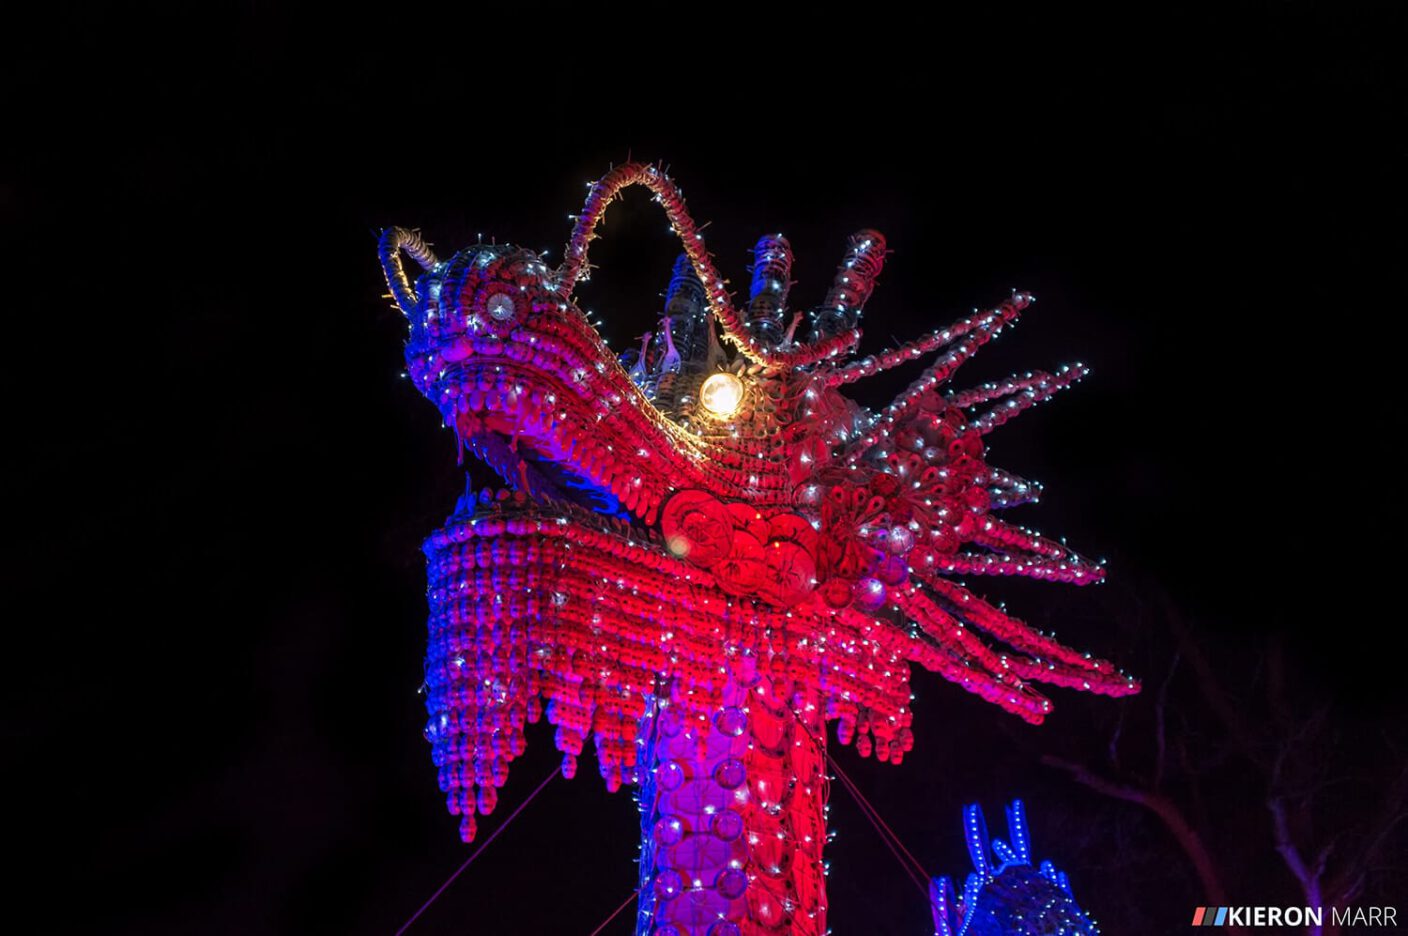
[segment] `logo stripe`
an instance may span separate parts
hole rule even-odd
[[[1196,927],[1201,925],[1204,917],[1206,908],[1200,906],[1196,908],[1191,925]]]
[[[1219,907],[1215,925],[1220,926],[1224,925],[1228,912],[1228,907]]]

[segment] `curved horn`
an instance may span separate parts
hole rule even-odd
[[[564,261],[554,273],[555,290],[564,298],[569,297],[586,266],[589,245],[607,208],[623,189],[633,185],[643,185],[656,195],[705,289],[710,308],[719,322],[725,337],[746,357],[755,363],[778,367],[805,365],[836,356],[854,347],[860,341],[858,328],[785,351],[768,348],[755,339],[747,330],[745,320],[731,302],[724,280],[715,267],[679,190],[659,167],[637,163],[627,163],[614,168],[592,186],[582,213],[578,216],[564,253]]]
[[[404,271],[400,255],[402,250],[427,271],[439,261],[417,232],[394,226],[384,230],[379,241],[378,250],[381,265],[393,298],[403,313],[410,315],[416,307],[415,293]]]

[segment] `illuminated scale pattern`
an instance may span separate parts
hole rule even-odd
[[[912,746],[909,667],[915,662],[1035,724],[1050,708],[1036,681],[1112,695],[1137,692],[1137,684],[1105,662],[1064,647],[953,582],[947,575],[1017,575],[1078,584],[1099,581],[1103,570],[1055,542],[998,518],[995,511],[1037,499],[1038,486],[985,464],[983,435],[1082,376],[1078,366],[944,395],[942,388],[962,363],[1016,319],[1031,300],[1024,293],[897,348],[854,361],[860,314],[885,259],[885,240],[873,230],[855,235],[824,302],[806,312],[787,311],[792,252],[780,234],[759,240],[749,305],[737,309],[673,183],[655,166],[630,163],[594,183],[557,269],[527,249],[479,243],[442,262],[416,233],[393,227],[382,235],[381,258],[393,298],[409,319],[408,374],[455,431],[460,446],[504,478],[506,490],[467,493],[444,528],[428,538],[430,633],[426,664],[428,736],[451,811],[469,841],[524,747],[524,725],[547,715],[570,777],[589,737],[608,789],[638,783],[644,822],[639,931],[667,936],[825,932],[825,722],[862,754],[897,763]],[[601,216],[620,190],[634,184],[651,189],[683,243],[659,331],[622,359],[607,347],[571,298]],[[868,412],[839,393],[851,381],[936,354],[908,390],[881,412]],[[736,375],[744,390],[737,413],[713,414],[697,401],[703,380],[721,371]],[[425,270],[413,285],[401,266],[403,252]]]
[[[936,936],[1098,936],[1099,926],[1077,905],[1067,876],[1048,860],[1034,865],[1024,805],[1016,799],[1006,809],[1009,836],[1006,841],[989,837],[981,808],[975,804],[967,806],[964,813],[964,834],[974,871],[968,874],[962,894],[956,895],[951,881],[945,877],[933,879],[929,888]]]

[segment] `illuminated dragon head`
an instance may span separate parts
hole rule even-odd
[[[1034,681],[1120,696],[1139,687],[1110,664],[1060,644],[962,587],[953,576],[1015,575],[1080,584],[1101,580],[1102,569],[1058,543],[999,518],[999,512],[1035,500],[1040,488],[985,462],[984,435],[1082,376],[1080,365],[953,392],[945,386],[956,370],[1032,302],[1024,293],[901,346],[855,360],[861,312],[885,260],[885,240],[873,230],[855,234],[824,301],[803,313],[788,310],[791,249],[780,235],[758,241],[748,306],[736,307],[673,183],[655,166],[632,163],[615,168],[593,186],[558,267],[525,248],[479,243],[440,261],[415,232],[386,229],[379,250],[392,297],[409,319],[408,372],[470,453],[502,477],[508,489],[466,494],[447,525],[428,539],[431,639],[426,661],[428,729],[451,810],[472,838],[475,812],[488,813],[524,741],[523,724],[548,714],[569,775],[589,737],[608,786],[647,781],[639,757],[661,757],[660,724],[689,725],[752,741],[740,755],[768,823],[775,807],[767,784],[809,789],[795,762],[806,749],[792,727],[836,721],[839,740],[895,763],[912,747],[909,664],[919,664],[1035,724],[1051,709]],[[573,299],[597,224],[622,188],[639,184],[652,190],[686,249],[674,270],[660,327],[623,355],[609,349]],[[840,391],[860,378],[931,357],[908,389],[879,412],[863,408]],[[792,864],[784,907],[821,890],[795,876],[819,873],[819,836],[803,835],[816,854]],[[402,268],[403,252],[424,269],[413,285]],[[789,828],[820,820],[795,806]],[[764,716],[763,689],[782,706]],[[743,690],[755,702],[731,715]]]

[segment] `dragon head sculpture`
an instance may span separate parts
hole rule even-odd
[[[637,781],[647,789],[647,848],[658,858],[643,864],[642,912],[687,929],[691,919],[751,920],[762,931],[824,917],[820,865],[823,722],[834,719],[842,742],[896,763],[912,745],[909,664],[917,662],[1033,723],[1051,708],[1037,681],[1117,696],[1138,691],[1134,679],[1029,627],[955,582],[953,576],[1017,575],[1078,584],[1100,581],[1103,569],[1058,543],[999,518],[1002,511],[1036,499],[1040,487],[986,463],[984,435],[1083,376],[1079,365],[955,392],[945,387],[960,365],[1020,316],[1032,298],[1022,293],[901,346],[855,360],[861,313],[885,261],[886,240],[874,230],[854,234],[824,301],[803,312],[788,309],[792,252],[780,234],[757,242],[749,303],[737,308],[673,182],[656,166],[629,162],[594,184],[558,267],[525,248],[479,243],[440,261],[415,232],[388,228],[379,251],[393,299],[409,319],[408,373],[468,451],[502,477],[505,489],[466,494],[448,525],[427,541],[432,614],[427,676],[430,737],[450,805],[469,839],[476,811],[487,814],[545,699],[569,775],[589,735],[609,787]],[[573,299],[598,223],[622,188],[650,188],[685,247],[672,276],[660,328],[622,356],[609,349]],[[844,387],[874,373],[931,357],[908,389],[883,410],[871,411],[842,395]],[[738,809],[751,838],[763,824],[783,822],[786,858],[737,850],[716,817]],[[717,840],[719,871],[675,881],[671,853]],[[655,823],[671,820],[686,827],[667,848]],[[694,789],[687,806],[669,800],[693,783],[709,784],[717,796]],[[403,252],[424,269],[413,285],[402,268]],[[680,736],[698,741],[692,752],[669,747]]]

